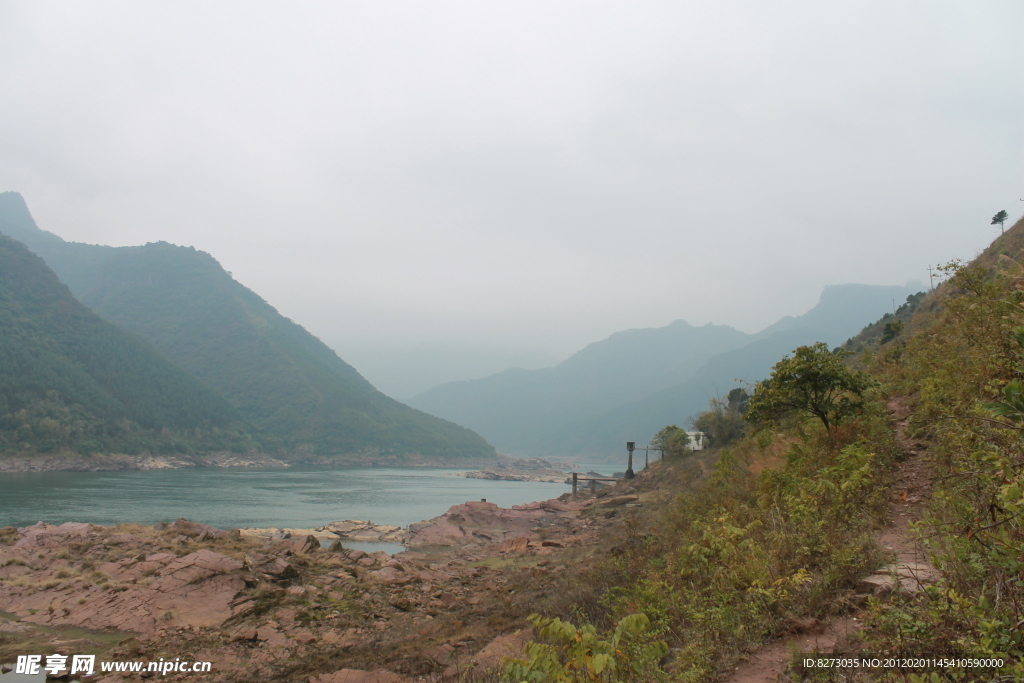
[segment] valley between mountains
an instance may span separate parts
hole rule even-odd
[[[51,458],[84,463],[144,457],[203,466],[266,456],[287,463],[453,464],[498,472],[497,447],[525,456],[558,446],[559,453],[622,456],[622,440],[650,439],[663,456],[630,480],[507,509],[485,501],[467,501],[405,530],[406,551],[393,555],[347,548],[344,534],[370,525],[337,525],[340,541],[323,544],[308,535],[211,527],[198,515],[153,525],[64,523],[0,527],[0,665],[27,653],[96,653],[100,659],[157,662],[177,657],[214,663],[210,680],[340,683],[579,681],[711,683],[717,681],[1008,681],[1024,679],[1024,441],[1024,221],[1018,221],[972,262],[942,265],[943,282],[927,293],[856,285],[829,288],[813,311],[755,335],[682,323],[613,335],[548,371],[520,371],[437,389],[412,402],[465,411],[466,428],[385,397],[328,348],[228,276],[209,255],[166,244],[116,248],[69,244],[30,225],[17,197],[5,196],[5,236],[15,226],[27,240],[0,237],[4,460]],[[807,653],[848,659],[874,653],[911,665],[826,671],[805,665]],[[684,427],[689,417],[707,429],[708,448],[692,450]],[[490,413],[508,415],[508,428],[485,420]],[[696,391],[724,383],[697,406]],[[86,680],[137,680],[110,672]],[[702,352],[679,354],[681,339]]]

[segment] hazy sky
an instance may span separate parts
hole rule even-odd
[[[41,226],[69,240],[121,245],[165,240],[209,251],[244,284],[327,342],[379,386],[401,397],[439,381],[558,361],[581,346],[621,329],[664,325],[675,319],[727,323],[749,332],[813,306],[823,285],[850,282],[896,284],[927,277],[927,265],[973,254],[999,232],[988,220],[1002,208],[1016,221],[1024,208],[1024,3],[979,1],[735,2],[252,2],[0,2],[0,189],[21,191]]]

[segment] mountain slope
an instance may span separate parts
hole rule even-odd
[[[796,347],[822,341],[834,348],[891,307],[894,297],[898,303],[911,294],[913,288],[849,284],[825,287],[818,304],[803,316],[783,319],[756,336],[755,340],[745,346],[717,355],[686,380],[635,402],[624,404],[580,424],[563,446],[570,453],[601,457],[605,454],[617,454],[624,449],[624,441],[646,442],[662,427],[668,424],[684,425],[695,415],[707,408],[709,398],[723,395],[736,385],[751,384],[769,375],[772,366]]]
[[[575,422],[603,412],[624,402],[638,399],[685,379],[716,353],[749,343],[749,336],[730,327],[718,325],[692,326],[680,319],[663,328],[626,330],[589,345],[555,367],[538,370],[511,369],[486,378],[445,384],[410,399],[411,404],[423,410],[469,425],[484,434],[504,452],[519,454],[531,453],[536,444],[564,438],[564,431]]]
[[[685,425],[691,417],[707,408],[708,398],[724,394],[739,383],[762,380],[775,362],[797,346],[823,341],[835,347],[909,295],[914,288],[848,284],[825,287],[818,304],[804,315],[784,318],[756,335],[746,335],[731,328],[709,325],[697,329],[680,320],[665,328],[626,331],[591,345],[556,368],[535,371],[513,370],[479,380],[444,385],[412,399],[413,405],[471,426],[493,442],[502,452],[536,457],[569,456],[597,459],[620,454],[626,441],[645,442],[667,424]]]
[[[136,453],[145,450],[168,453],[250,448],[251,441],[242,431],[238,413],[226,401],[162,357],[151,345],[103,320],[76,299],[41,259],[15,240],[0,235],[0,447],[3,453],[106,452]]]
[[[4,193],[0,195],[0,231],[22,239],[54,268],[77,298],[107,320],[148,340],[166,357],[221,394],[251,426],[264,449],[294,456],[383,455],[403,460],[423,456],[456,460],[493,457],[494,450],[479,435],[450,422],[421,413],[380,393],[328,347],[235,280],[207,253],[162,242],[136,247],[105,247],[67,242],[36,227],[19,194]]]

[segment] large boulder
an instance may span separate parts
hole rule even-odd
[[[454,506],[441,516],[422,522],[410,525],[406,543],[413,546],[438,545],[456,545],[501,543],[516,537],[539,538],[535,530],[555,526],[564,526],[579,516],[580,504],[550,500],[531,503],[506,509],[485,501],[473,501]]]

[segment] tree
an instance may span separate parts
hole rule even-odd
[[[661,449],[663,456],[668,457],[688,454],[692,451],[689,447],[690,441],[689,435],[686,431],[675,425],[669,425],[660,430],[651,441],[651,447]]]
[[[1008,213],[1004,210],[1000,210],[992,219],[991,223],[992,225],[999,224],[1001,228],[1001,234],[1003,231],[1003,225],[1005,221],[1008,217]]]
[[[903,331],[903,322],[897,319],[886,323],[880,341],[881,344],[885,344],[894,339]]]
[[[749,397],[748,393],[742,388],[735,388],[730,391],[725,400],[718,398],[711,398],[709,402],[709,409],[695,417],[691,423],[694,430],[702,432],[706,435],[710,446],[715,447],[725,446],[743,436],[745,431],[745,423],[742,415],[746,410]]]
[[[793,413],[806,413],[820,420],[827,430],[862,409],[861,395],[873,383],[865,373],[852,371],[843,361],[848,352],[831,352],[825,343],[818,342],[812,346],[802,346],[794,350],[792,357],[787,356],[774,365],[770,378],[758,383],[744,416],[749,422],[776,422]]]

